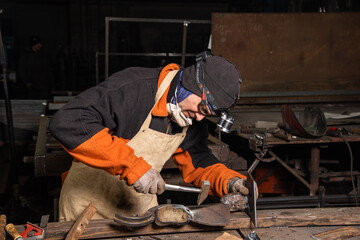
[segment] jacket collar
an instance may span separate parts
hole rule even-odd
[[[170,88],[173,84],[170,84],[169,86],[161,97],[157,104],[154,107],[152,111],[152,115],[162,117],[166,117],[168,116],[167,107],[166,109],[167,102],[167,98]],[[168,65],[164,67],[160,73],[158,80],[158,88],[166,76],[170,71],[176,70],[180,70],[180,67],[176,64],[175,64],[171,63],[173,64],[168,64]]]

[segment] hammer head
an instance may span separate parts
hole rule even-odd
[[[197,203],[197,205],[200,205],[208,196],[209,191],[210,187],[210,182],[206,180],[204,181],[203,181],[200,190],[201,188],[201,191],[198,196]]]

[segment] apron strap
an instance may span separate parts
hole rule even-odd
[[[144,122],[140,129],[140,131],[145,129],[149,127],[152,117],[152,111],[155,106],[168,87],[179,70],[173,70],[168,73],[159,87],[156,94],[155,99],[155,103]]]

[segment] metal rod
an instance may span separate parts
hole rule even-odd
[[[317,194],[319,187],[319,174],[320,156],[320,150],[318,146],[312,146],[311,149],[311,157],[310,168],[311,166],[310,173],[310,196],[314,196]]]
[[[105,18],[109,21],[128,22],[140,22],[155,23],[153,22],[160,23],[184,23],[185,21],[198,24],[211,24],[211,20],[198,20],[174,19],[165,19],[147,18],[131,18],[113,17],[107,17]]]
[[[10,159],[14,165],[13,164],[13,169],[15,169],[15,139],[12,111],[10,97],[9,97],[7,81],[7,64],[5,54],[4,46],[2,37],[1,26],[0,28],[0,51],[2,63],[3,73],[2,75],[3,77],[1,81],[3,82],[5,105],[6,110],[7,126],[9,138],[10,152]]]
[[[105,79],[107,79],[109,72],[109,18],[106,17],[105,20]]]
[[[124,22],[137,22],[158,23],[183,23],[183,25],[186,21],[188,23],[201,24],[211,24],[211,20],[194,20],[174,19],[165,19],[145,18],[131,18],[111,17],[105,17],[105,80],[109,75],[109,22],[111,21]],[[184,57],[184,51],[181,56]]]
[[[256,168],[260,161],[259,159],[255,159],[251,166],[249,167],[248,172],[251,173],[252,173],[255,168]]]
[[[182,56],[182,53],[137,53],[119,52],[109,52],[108,55],[111,56],[138,56],[155,57],[178,57]],[[188,53],[190,54],[185,54],[185,56],[190,57],[196,56],[196,54],[194,53]],[[103,52],[97,52],[98,55],[105,55],[105,53]]]
[[[298,174],[283,161],[276,155],[271,151],[269,151],[269,154],[274,157],[275,157],[276,160],[291,173],[303,183],[307,188],[311,189],[311,187],[309,183]]]
[[[200,188],[188,187],[175,185],[169,184],[165,184],[165,189],[171,191],[177,191],[186,192],[201,193],[202,190]]]
[[[185,57],[186,53],[187,37],[187,31],[189,23],[188,21],[184,21],[183,26],[183,39],[182,52],[182,56],[181,65],[184,66],[185,66]]]
[[[286,97],[307,96],[315,96],[342,95],[356,95],[360,94],[360,90],[329,90],[327,91],[291,91],[271,92],[262,92],[246,93],[242,93],[241,97],[269,97]],[[291,79],[288,80],[291,81]]]
[[[95,62],[96,78],[96,83],[94,84],[98,85],[99,83],[99,52],[96,52],[95,55]]]

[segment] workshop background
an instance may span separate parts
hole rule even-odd
[[[80,92],[104,80],[106,76],[130,66],[159,67],[174,62],[188,66],[194,63],[196,53],[211,49],[215,55],[221,55],[236,63],[244,78],[242,89],[244,96],[238,103],[234,113],[237,118],[231,134],[225,135],[218,132],[212,119],[207,119],[211,134],[209,141],[211,148],[218,158],[235,170],[244,172],[258,159],[253,174],[258,183],[260,195],[258,208],[316,207],[321,206],[357,206],[360,181],[359,120],[360,81],[359,20],[360,2],[353,0],[244,0],[235,1],[197,0],[175,2],[168,1],[62,0],[24,1],[18,0],[2,0],[0,4],[0,24],[7,65],[7,89],[0,88],[0,211],[6,214],[9,222],[16,224],[39,221],[42,215],[50,214],[52,222],[57,220],[57,203],[61,187],[61,172],[69,167],[70,160],[47,131],[47,125],[53,113]],[[316,104],[324,111],[335,107],[334,114],[351,116],[351,120],[336,117],[329,121],[333,125],[336,137],[309,142],[293,143],[289,138],[285,143],[261,141],[279,127],[270,124],[281,120],[280,108],[284,104],[289,104],[298,112],[307,106]],[[21,59],[28,51],[33,35],[42,41],[42,67],[30,62],[24,67]],[[49,74],[46,81],[30,82],[25,76],[29,66],[36,67]],[[195,195],[165,195],[159,200],[193,205]],[[182,184],[177,169],[169,163],[162,175],[166,181]],[[315,59],[324,48],[316,46],[316,41],[330,43],[330,54]],[[8,96],[11,100],[13,134],[9,129],[6,100]],[[313,167],[308,159],[320,157],[320,165]],[[275,49],[273,59],[261,50]],[[294,73],[299,78],[291,79],[287,73]],[[340,46],[333,40],[341,36]],[[351,137],[350,141],[342,140],[343,135]],[[283,52],[278,45],[290,47]],[[326,59],[336,59],[330,66]],[[299,50],[293,46],[308,46]],[[305,31],[312,24],[314,30]],[[66,164],[59,160],[68,158]],[[209,198],[208,203],[218,200]],[[300,65],[304,68],[290,69]],[[237,58],[240,52],[244,58]]]

